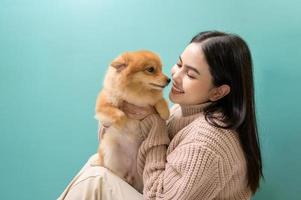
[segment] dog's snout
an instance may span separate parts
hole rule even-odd
[[[167,85],[170,83],[171,79],[169,78],[167,78]]]

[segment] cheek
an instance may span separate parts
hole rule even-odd
[[[171,69],[171,71],[172,77],[174,73],[176,73],[177,68],[175,64]]]
[[[185,92],[185,93],[194,98],[198,98],[198,97],[206,95],[206,94],[208,90],[207,85],[197,80],[192,80],[188,78],[184,78],[183,81],[183,88]]]
[[[199,83],[198,85],[197,81],[194,81],[185,76],[184,78],[183,76],[183,79],[182,86],[185,92],[188,93],[194,93],[197,89],[198,87],[199,89]]]
[[[136,73],[130,77],[127,78],[127,80],[128,82],[137,83],[149,82],[149,78],[142,72],[137,72],[139,73]]]

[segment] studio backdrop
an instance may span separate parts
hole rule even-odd
[[[263,160],[265,181],[261,181],[261,187],[253,199],[258,200],[294,200],[301,199],[300,185],[301,181],[301,147],[300,109],[301,95],[300,89],[301,65],[301,0],[254,0],[250,1],[234,0],[189,0],[185,1],[167,0],[34,0],[0,0],[0,151],[1,155],[0,174],[0,199],[14,199],[32,200],[37,199],[51,200],[57,198],[72,178],[97,149],[97,122],[94,118],[94,108],[97,95],[102,86],[104,75],[111,60],[124,51],[147,49],[157,52],[163,61],[165,74],[171,75],[170,70],[192,37],[198,32],[208,30],[217,30],[240,34],[247,42],[253,55],[256,99],[256,108]],[[170,86],[164,90],[167,99]]]

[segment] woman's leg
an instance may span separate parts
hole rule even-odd
[[[141,194],[126,182],[111,172],[107,169],[94,164],[98,154],[94,154],[96,155],[91,156],[87,163],[73,179],[58,199],[59,200],[82,200],[86,199],[93,200],[129,200],[127,199],[136,200],[143,200],[143,195]]]

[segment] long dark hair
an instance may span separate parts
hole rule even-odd
[[[219,128],[232,129],[238,132],[241,145],[246,159],[247,167],[248,186],[249,186],[254,194],[259,187],[260,183],[260,178],[263,177],[262,168],[262,164],[260,148],[255,111],[254,87],[253,78],[252,60],[250,51],[245,41],[237,35],[216,31],[205,31],[194,36],[190,43],[199,43],[209,66],[210,72],[213,78],[213,83],[216,87],[225,84],[229,85],[231,89],[229,94],[218,100],[213,102],[206,108],[204,110],[206,120],[211,124]],[[215,112],[222,113],[222,118],[217,116]],[[225,126],[219,125],[217,120],[223,122]]]

